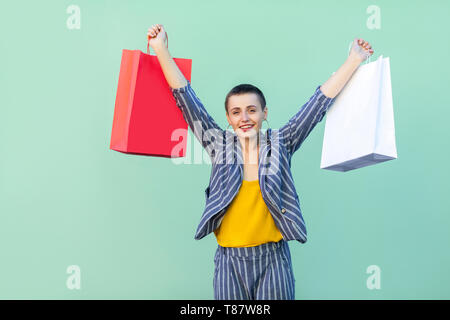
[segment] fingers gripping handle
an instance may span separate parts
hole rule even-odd
[[[147,41],[147,54],[151,54],[150,53],[149,47],[150,49],[149,44],[150,38],[148,38]],[[168,48],[168,34],[166,33],[167,42],[166,45]]]
[[[350,43],[348,51],[348,55],[350,55],[350,50],[351,52],[352,45],[354,42],[354,40]],[[371,56],[372,55],[368,54],[368,59],[366,59],[366,63],[370,63]]]

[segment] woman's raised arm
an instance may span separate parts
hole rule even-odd
[[[174,61],[169,52],[166,43],[167,39],[167,35],[164,27],[160,24],[156,24],[148,29],[147,37],[149,40],[149,44],[151,48],[155,51],[165,77],[168,83],[171,88],[179,88],[184,87],[188,84],[184,76]]]
[[[361,39],[354,39],[351,51],[348,57],[344,63],[340,67],[320,88],[325,95],[330,98],[336,97],[351,77],[355,71],[363,61],[369,57],[374,52],[369,43]]]
[[[354,72],[362,62],[366,59],[373,53],[370,44],[361,39],[354,39],[351,51],[347,59],[341,67],[322,85],[317,87],[310,99],[303,105],[297,113],[293,116],[279,129],[279,133],[282,137],[288,151],[291,156],[296,152],[314,128],[323,118],[336,99],[336,97],[351,77]]]
[[[150,46],[154,49],[166,79],[170,87],[177,105],[181,110],[184,118],[196,138],[211,157],[215,156],[218,152],[222,141],[223,131],[209,114],[196,94],[188,81],[184,76],[169,53],[168,49],[164,42],[168,38],[162,25],[154,25],[148,32],[147,36],[151,37],[150,42]]]

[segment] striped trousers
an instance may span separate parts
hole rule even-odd
[[[295,300],[295,280],[293,273],[291,257],[288,242],[283,239],[278,242],[269,242],[258,246],[250,247],[223,247],[219,245],[216,251],[214,259],[215,268],[213,281],[214,293],[214,299],[219,300]]]

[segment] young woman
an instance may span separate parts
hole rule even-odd
[[[341,90],[361,63],[373,53],[370,44],[361,39],[354,39],[351,51],[346,61],[323,85],[317,87],[311,97],[292,118],[278,130],[267,129],[265,134],[261,133],[262,122],[267,119],[268,110],[263,93],[254,86],[245,83],[235,87],[228,93],[225,102],[226,118],[233,131],[222,130],[208,113],[170,55],[166,44],[167,36],[163,26],[155,23],[147,32],[150,45],[156,53],[166,79],[172,91],[175,100],[190,128],[212,159],[212,171],[209,184],[205,191],[206,203],[195,237],[198,241],[213,231],[217,239],[218,245],[215,255],[215,269],[213,283],[215,299],[295,299],[295,283],[288,241],[293,239],[305,244],[307,234],[290,168],[291,158],[312,130],[322,119]]]

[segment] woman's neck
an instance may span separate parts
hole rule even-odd
[[[253,138],[246,137],[244,138],[240,138],[241,148],[242,146],[242,151],[244,159],[243,159],[245,164],[258,164],[259,148],[259,138],[260,137],[256,136]]]

